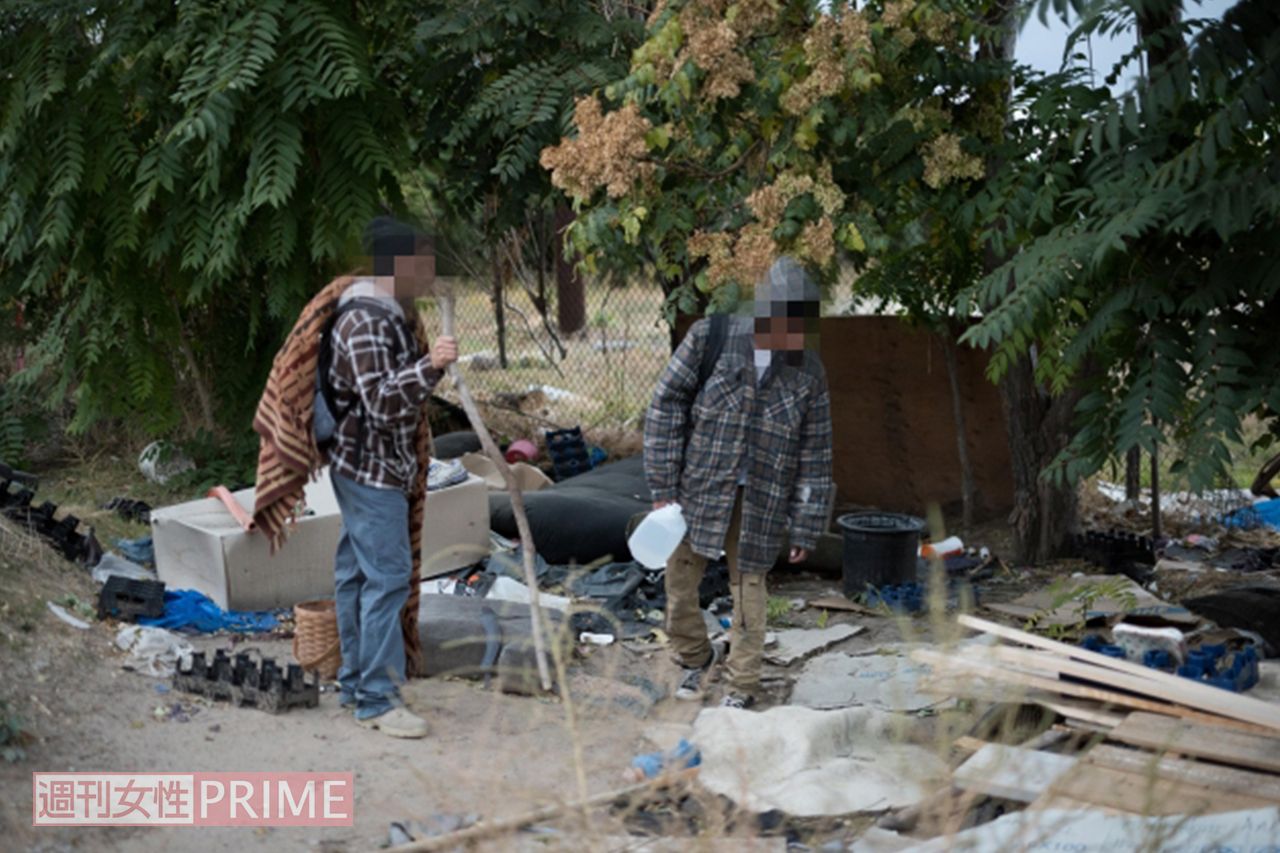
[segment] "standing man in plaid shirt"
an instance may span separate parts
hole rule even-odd
[[[829,392],[816,348],[820,293],[815,283],[797,262],[786,257],[779,259],[756,289],[754,319],[731,317],[717,360],[705,383],[699,386],[699,369],[712,337],[708,319],[694,324],[662,375],[644,425],[645,472],[656,510],[672,502],[681,505],[689,533],[670,558],[665,573],[668,633],[682,672],[676,695],[679,699],[701,699],[706,673],[721,659],[722,649],[710,643],[699,603],[699,587],[707,561],[726,555],[734,606],[727,670],[729,690],[722,703],[726,707],[750,708],[759,698],[767,603],[766,575],[789,540],[789,563],[805,561],[827,525],[834,499]]]
[[[416,316],[415,300],[426,295],[434,280],[434,255],[426,235],[392,219],[382,216],[371,223],[365,235],[366,248],[373,260],[373,276],[353,281],[339,301],[331,342],[332,356],[328,379],[338,409],[329,457],[332,483],[342,513],[343,529],[335,559],[337,612],[342,658],[339,676],[342,706],[354,709],[358,723],[396,737],[424,737],[428,725],[399,702],[398,685],[405,680],[405,649],[399,616],[408,596],[412,565],[408,528],[409,496],[418,472],[415,439],[423,406],[447,366],[458,359],[457,343],[452,337],[437,337],[426,355],[420,351],[410,319]]]

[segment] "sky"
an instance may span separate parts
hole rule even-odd
[[[1018,36],[1015,54],[1018,61],[1046,72],[1056,71],[1061,67],[1063,51],[1071,28],[1055,16],[1050,15],[1046,27],[1034,13],[1025,24]],[[1137,34],[1129,32],[1110,39],[1092,38],[1092,66],[1097,73],[1097,79],[1100,84],[1117,60],[1134,47]],[[1184,0],[1184,19],[1205,18],[1220,18],[1224,11],[1234,5],[1235,0]],[[1129,87],[1123,79],[1116,87],[1121,92]],[[1134,63],[1127,76],[1131,80],[1138,68]]]

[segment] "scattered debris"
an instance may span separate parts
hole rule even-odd
[[[196,651],[189,643],[175,634],[165,629],[135,625],[125,625],[116,634],[116,646],[123,651],[129,652],[133,669],[154,677],[166,677],[175,671],[181,661],[188,659]]]
[[[195,465],[176,445],[165,441],[155,441],[145,447],[139,456],[138,463],[139,470],[147,480],[163,486],[176,476],[196,470]]]
[[[115,497],[101,505],[102,509],[116,512],[124,520],[146,525],[150,524],[150,514],[152,507],[144,501],[120,497]]]
[[[1086,624],[1123,615],[1145,617],[1179,625],[1192,626],[1198,624],[1199,618],[1185,607],[1167,603],[1123,575],[1076,575],[1061,581],[1046,589],[1036,590],[1010,602],[983,604],[987,609],[1033,622],[1040,627],[1068,627]]]
[[[63,607],[51,601],[46,603],[50,612],[63,622],[77,629],[86,630],[91,627],[88,623],[72,615]]]
[[[629,780],[638,782],[644,779],[651,779],[672,768],[683,769],[695,767],[701,765],[701,753],[687,740],[682,738],[673,750],[641,754],[632,760],[628,775]]]
[[[101,584],[107,583],[111,578],[116,577],[141,581],[157,581],[157,575],[154,569],[150,569],[110,552],[106,552],[90,572],[94,581]]]

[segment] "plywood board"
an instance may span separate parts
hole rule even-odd
[[[1060,777],[1070,772],[1077,762],[1077,758],[996,743],[988,743],[955,770],[952,784],[964,790],[1027,803],[1033,802]]]
[[[957,620],[966,627],[1104,668],[1139,677],[1154,682],[1161,689],[1148,694],[1198,710],[1263,726],[1280,732],[1280,708],[1247,696],[1231,693],[1167,673],[1058,642],[1029,633],[962,614]]]
[[[1159,755],[1143,750],[1100,744],[1089,750],[1084,759],[1086,763],[1107,767],[1143,776],[1153,774],[1182,781],[1223,792],[1239,794],[1280,803],[1280,776],[1209,763]]]
[[[1047,800],[1060,796],[1121,810],[1133,814],[1151,816],[1212,814],[1275,806],[1275,802],[1209,788],[1179,779],[1153,774],[1142,774],[1081,762],[1072,771],[1060,777],[1041,795]],[[1037,800],[1037,807],[1046,807]]]
[[[978,676],[985,679],[1014,684],[1046,692],[1087,699],[1112,705],[1191,719],[1220,726],[1267,732],[1271,730],[1168,703],[1149,700],[1128,694],[1046,677],[1040,674],[1025,672],[1006,666],[996,666],[978,661],[961,659],[929,650],[916,650],[911,657],[934,666],[940,673],[948,668],[964,673],[967,677]],[[947,687],[958,694],[965,693],[965,681],[946,682],[936,677],[930,687]]]
[[[1280,738],[1243,732],[1233,731],[1153,714],[1135,713],[1109,733],[1108,737],[1112,740],[1156,750],[1163,750],[1207,759],[1236,766],[1259,769],[1280,773]]]

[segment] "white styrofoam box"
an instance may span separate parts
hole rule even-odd
[[[218,499],[207,498],[152,511],[151,517],[158,576],[171,589],[197,589],[225,609],[256,610],[290,607],[301,601],[334,597],[334,557],[341,534],[341,513],[326,469],[305,490],[307,513],[298,520],[282,548],[271,556],[266,538],[258,532],[245,533]],[[464,483],[428,493],[423,530],[423,579],[479,562],[490,553],[488,494],[484,481],[472,475]],[[254,501],[253,489],[233,493],[238,502],[251,514]]]
[[[426,579],[476,563],[489,556],[491,549],[490,538],[488,488],[484,480],[470,473],[466,481],[444,489],[428,491],[424,515],[422,545],[423,555],[421,577]]]
[[[157,572],[169,589],[196,589],[227,610],[258,610],[289,607],[301,601],[334,597],[334,556],[341,533],[340,511],[325,469],[317,481],[308,484],[305,491],[307,514],[298,519],[283,547],[271,556],[267,538],[258,532],[246,533],[217,498],[205,498],[152,511],[151,515]],[[245,511],[253,513],[254,489],[246,489],[233,494]]]

